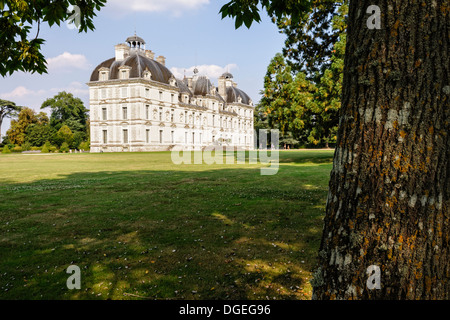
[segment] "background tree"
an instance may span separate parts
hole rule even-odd
[[[319,255],[319,266],[313,281],[315,299],[450,299],[450,199],[450,181],[449,176],[450,142],[448,137],[450,118],[450,42],[447,34],[450,29],[450,3],[446,0],[436,0],[427,5],[411,0],[370,1],[366,0],[350,0],[347,40],[345,58],[342,104],[339,115],[338,139],[330,182],[322,240]],[[259,21],[258,5],[279,16],[290,13],[295,16],[302,13],[289,11],[289,5],[299,1],[259,1],[233,0],[221,9],[223,16],[236,16],[236,21],[246,14]],[[367,21],[372,13],[366,13],[374,3],[381,9],[381,29],[369,29]],[[372,266],[377,266],[381,273],[381,289],[372,290],[367,286],[368,272]],[[310,1],[300,1],[305,5]]]
[[[0,133],[1,131],[1,127],[4,119],[7,118],[12,118],[17,116],[22,108],[23,107],[18,106],[13,102],[6,100],[4,100],[0,99]]]
[[[106,0],[59,0],[55,1],[39,0],[32,1],[18,0],[0,0],[0,75],[4,76],[9,75],[16,71],[33,72],[37,72],[41,74],[47,71],[46,61],[41,52],[41,46],[45,41],[39,37],[40,25],[44,23],[48,24],[49,26],[58,25],[70,19],[75,12],[68,9],[75,5],[79,8],[80,14],[77,18],[79,22],[79,32],[86,32],[89,30],[94,30],[93,19],[98,11],[105,5]],[[31,34],[32,28],[36,26],[37,30],[35,34]]]
[[[71,148],[78,148],[80,143],[89,139],[88,111],[85,107],[81,99],[74,97],[71,93],[61,92],[52,98],[48,99],[42,104],[41,109],[50,108],[51,110],[50,121],[51,133],[51,143],[61,146],[62,142],[58,136],[58,132],[63,126],[67,126],[73,135],[71,142],[66,141]],[[77,145],[72,144],[77,142]]]
[[[286,35],[285,46],[283,49],[283,53],[294,72],[304,71],[308,78],[317,80],[323,72],[331,66],[335,48],[334,47],[339,40],[344,30],[335,27],[337,20],[343,20],[346,14],[341,8],[348,5],[348,0],[339,1],[329,0],[314,0],[311,5],[311,10],[303,13],[299,22],[294,23],[289,15],[284,15],[280,18],[276,19],[276,23],[281,32]],[[346,23],[343,28],[346,29]]]
[[[337,10],[337,14],[332,17],[330,28],[338,36],[330,57],[331,64],[327,63],[321,66],[321,72],[317,71],[315,76],[308,79],[306,72],[291,70],[292,63],[287,63],[281,54],[277,54],[270,64],[265,78],[263,96],[259,106],[266,112],[269,127],[281,130],[281,139],[291,139],[289,145],[293,145],[292,141],[297,141],[302,145],[324,146],[328,147],[329,143],[335,143],[338,123],[338,112],[340,105],[342,90],[343,69],[346,37],[346,17],[349,7],[343,3]],[[308,57],[309,52],[304,52],[303,57],[309,61],[314,61],[315,57]]]
[[[35,111],[29,108],[25,107],[21,109],[21,110],[18,116],[18,120],[12,120],[10,128],[7,132],[7,135],[11,143],[17,145],[22,145],[25,141],[26,136],[26,132],[29,126],[34,123],[37,123],[38,120],[36,116]]]

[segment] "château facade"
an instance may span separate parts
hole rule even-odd
[[[181,147],[186,150],[200,150],[212,145],[231,146],[241,149],[254,149],[253,119],[254,107],[251,99],[246,93],[238,88],[230,73],[224,73],[219,79],[216,88],[207,77],[199,75],[197,68],[192,76],[177,80],[165,65],[165,57],[161,56],[156,57],[152,50],[145,50],[145,40],[135,35],[126,39],[126,44],[115,45],[115,57],[103,62],[95,68],[88,83],[90,94],[90,110],[91,152],[120,152],[163,151]]]

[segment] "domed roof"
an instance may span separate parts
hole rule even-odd
[[[180,93],[187,93],[191,96],[193,96],[193,95],[188,86],[183,80],[176,79],[178,88],[179,88]]]
[[[231,73],[227,72],[226,72],[220,76],[226,79],[233,79],[233,75]]]
[[[128,43],[139,42],[142,44],[145,44],[145,41],[140,37],[135,34],[134,36],[131,36],[126,39],[127,44]]]
[[[239,97],[242,99],[240,103],[244,104],[249,105],[251,100],[249,96],[243,91],[237,88],[233,87],[227,87],[226,92],[226,102],[229,103],[235,103],[239,102]]]
[[[119,79],[119,68],[125,66],[131,67],[129,78],[139,78],[143,77],[144,71],[148,69],[151,73],[151,79],[158,82],[169,84],[169,80],[173,75],[165,66],[156,61],[136,52],[134,52],[124,60],[118,61],[114,58],[109,59],[103,62],[96,67],[91,75],[90,82],[99,81],[99,69],[104,68],[110,69],[110,73],[109,80]]]
[[[193,86],[193,94],[195,95],[199,95],[204,96],[209,95],[211,91],[212,85],[209,79],[205,76],[200,76],[195,82]]]

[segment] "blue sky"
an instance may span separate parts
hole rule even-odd
[[[152,50],[157,56],[162,55],[166,57],[166,66],[178,77],[182,77],[185,71],[189,76],[196,65],[202,75],[207,75],[217,86],[217,77],[225,71],[231,72],[239,87],[250,95],[255,102],[259,101],[267,66],[276,53],[281,51],[285,38],[267,16],[263,15],[261,24],[255,24],[249,29],[244,27],[235,31],[233,19],[227,18],[222,21],[218,11],[227,0],[110,0],[94,20],[96,30],[86,33],[79,33],[63,24],[59,27],[41,27],[40,36],[46,40],[42,50],[48,62],[49,73],[45,75],[17,73],[5,78],[0,78],[0,97],[34,109],[39,110],[42,102],[62,91],[67,91],[82,99],[89,109],[88,90],[87,84],[92,71],[99,63],[114,56],[114,46],[125,41],[127,37],[136,33],[146,41],[146,48]],[[2,135],[9,127],[9,120],[5,120],[2,126]]]

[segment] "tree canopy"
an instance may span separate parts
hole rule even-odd
[[[22,107],[16,105],[14,102],[0,99],[0,133],[1,131],[1,126],[4,119],[5,118],[9,118],[16,117],[22,108]]]
[[[57,0],[53,1],[41,0],[28,1],[22,0],[0,0],[0,75],[4,77],[17,71],[45,73],[47,70],[46,61],[41,51],[41,46],[45,40],[39,37],[41,24],[47,24],[51,27],[55,24],[59,26],[64,21],[73,21],[74,11],[69,9],[75,6],[80,10],[76,18],[78,25],[79,32],[86,32],[94,29],[93,19],[98,11],[105,5],[106,0]]]

